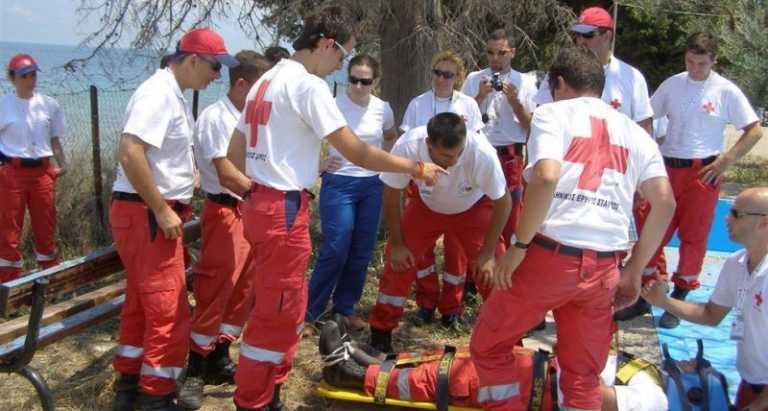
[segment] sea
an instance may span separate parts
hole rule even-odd
[[[157,52],[117,48],[102,50],[97,53],[91,48],[77,46],[0,41],[0,61],[5,67],[12,56],[18,53],[30,54],[37,62],[41,70],[38,74],[37,92],[54,97],[59,103],[64,113],[66,130],[62,140],[66,151],[75,155],[86,151],[90,153],[92,135],[91,120],[90,86],[95,86],[98,91],[98,125],[100,142],[103,153],[113,151],[116,146],[122,125],[122,120],[126,104],[135,89],[147,78],[159,68],[161,54]],[[198,113],[225,95],[229,85],[228,70],[223,69],[221,77],[199,93]],[[342,69],[327,76],[326,81],[332,91],[344,88],[346,81],[346,69]],[[0,80],[0,95],[15,92],[5,73]],[[188,104],[192,105],[192,91],[188,90],[185,94]]]

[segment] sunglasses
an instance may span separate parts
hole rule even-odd
[[[447,80],[449,80],[453,79],[456,75],[456,73],[453,73],[449,71],[445,71],[437,69],[432,69],[431,71],[433,75],[437,77],[441,77]]]
[[[342,60],[347,58],[349,54],[349,53],[342,45],[335,40],[334,41],[335,46],[339,48],[342,52],[343,56],[342,55]]]
[[[735,219],[740,219],[741,217],[748,216],[768,216],[768,214],[764,213],[759,213],[740,211],[734,208],[730,208],[730,215]]]
[[[37,73],[36,71],[32,71],[24,74],[21,74],[20,77],[22,79],[35,78],[37,77]]]
[[[209,65],[214,72],[220,72],[222,65],[219,61],[215,60],[210,60],[198,54],[197,57],[209,64]]]
[[[580,37],[587,39],[589,39],[593,38],[598,34],[600,34],[600,31],[596,29],[596,30],[591,31],[586,33],[574,33],[575,36]]]
[[[348,79],[350,84],[360,84],[365,86],[369,86],[373,84],[374,80],[373,78],[360,78],[350,75],[349,74]]]

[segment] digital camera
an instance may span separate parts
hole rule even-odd
[[[494,90],[498,91],[502,91],[503,89],[503,83],[500,76],[500,73],[496,72],[498,73],[493,73],[491,80],[491,85]]]

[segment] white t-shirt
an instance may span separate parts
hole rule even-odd
[[[646,80],[640,71],[612,55],[609,64],[604,66],[605,83],[601,99],[636,122],[650,118],[654,115],[649,98]],[[553,102],[548,80],[545,76],[534,99],[538,105]]]
[[[321,140],[333,132],[347,125],[333,98],[327,85],[323,79],[309,73],[301,63],[291,59],[282,59],[253,85],[248,95],[244,111],[236,127],[246,136],[246,174],[255,182],[283,191],[303,190],[313,185],[318,175],[319,158]]]
[[[196,123],[194,139],[197,165],[201,178],[201,187],[204,192],[212,194],[224,193],[238,197],[220,185],[218,175],[212,160],[226,157],[230,140],[233,132],[241,113],[232,103],[228,97],[224,97],[207,107],[200,115]]]
[[[482,115],[475,99],[455,90],[450,98],[435,97],[432,89],[414,98],[409,102],[400,127],[404,133],[414,128],[427,125],[430,119],[437,114],[445,112],[452,112],[458,114],[464,119],[467,131],[471,131],[480,132],[483,128]]]
[[[0,99],[0,151],[9,157],[26,158],[40,158],[52,156],[51,137],[61,137],[64,132],[64,119],[62,111],[58,103],[52,98],[35,92],[30,99],[21,99],[14,93],[4,95]]]
[[[383,140],[383,131],[394,128],[394,115],[389,103],[371,95],[367,106],[361,106],[351,101],[346,92],[342,92],[336,96],[336,104],[346,120],[349,126],[362,141],[373,146],[381,147]],[[342,162],[340,168],[331,173],[335,174],[356,177],[370,177],[378,174],[378,172],[371,171],[355,165],[345,158],[332,145],[329,150],[329,155],[341,158]]]
[[[737,370],[742,378],[752,384],[768,384],[768,352],[765,348],[765,343],[768,338],[768,258],[764,258],[751,275],[747,269],[748,258],[746,250],[740,250],[729,256],[722,268],[710,301],[721,306],[741,309],[744,320],[744,334],[742,340],[738,342],[737,351]]]
[[[554,160],[561,163],[561,173],[548,214],[540,229],[541,233],[563,244],[599,251],[628,249],[628,229],[632,212],[633,198],[637,187],[645,180],[666,175],[664,164],[656,144],[640,126],[597,98],[580,97],[542,105],[534,111],[528,147],[529,162],[524,172],[525,179],[530,180],[534,165],[541,160]],[[585,164],[590,165],[591,172],[585,172]]]
[[[157,70],[151,77],[142,83],[129,100],[124,117],[123,133],[134,135],[149,146],[146,155],[155,183],[160,193],[165,199],[186,201],[192,198],[194,187],[194,157],[192,149],[194,125],[191,111],[172,72],[168,68]],[[113,190],[132,193],[136,192],[126,177],[121,165],[118,164]]]
[[[492,89],[490,93],[484,100],[480,106],[481,113],[485,113],[489,117],[484,129],[484,133],[493,146],[504,146],[516,143],[526,143],[527,132],[522,128],[517,117],[503,92]],[[532,100],[537,91],[536,86],[536,79],[511,69],[507,73],[503,73],[499,76],[503,82],[514,85],[518,89],[517,97],[526,111],[531,112],[535,109],[536,103]],[[480,82],[484,78],[491,79],[493,74],[489,67],[482,70],[473,72],[468,75],[461,92],[473,98],[478,95]]]
[[[617,408],[620,411],[663,411],[668,409],[668,400],[663,390],[651,376],[644,370],[640,370],[632,376],[626,385],[615,385],[617,370],[617,357],[615,353],[611,353],[608,357],[605,367],[601,373],[601,378],[604,384],[613,387],[616,394]]]
[[[732,123],[736,128],[741,129],[758,120],[757,116],[743,92],[729,80],[712,71],[706,81],[695,81],[689,78],[687,72],[680,73],[665,80],[656,91],[651,100],[655,117],[667,116],[669,120],[666,138],[661,147],[662,155],[669,157],[691,159],[705,158],[720,153],[723,149],[726,123]]]
[[[456,164],[447,170],[448,174],[440,176],[434,186],[428,186],[422,181],[416,181],[421,199],[432,211],[443,214],[456,214],[466,211],[485,195],[494,200],[501,198],[506,193],[506,181],[495,150],[481,134],[468,132],[466,136],[465,147]],[[411,130],[399,138],[392,150],[393,154],[417,161],[432,162],[427,146],[427,129],[425,125]],[[404,189],[412,179],[410,175],[399,173],[381,173],[380,178],[386,185],[396,189]]]

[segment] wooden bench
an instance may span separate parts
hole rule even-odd
[[[0,323],[0,372],[20,374],[34,386],[44,411],[55,411],[55,404],[49,388],[39,373],[29,366],[37,349],[62,339],[92,325],[99,323],[118,314],[124,301],[125,281],[120,279],[123,267],[115,247],[110,246],[98,250],[89,255],[64,262],[55,267],[27,275],[0,285],[0,316],[6,318],[17,313],[24,307],[30,307],[29,314]],[[200,225],[197,219],[184,224],[184,242],[187,247],[200,238]],[[82,291],[87,290],[69,299],[46,306],[46,301]]]

